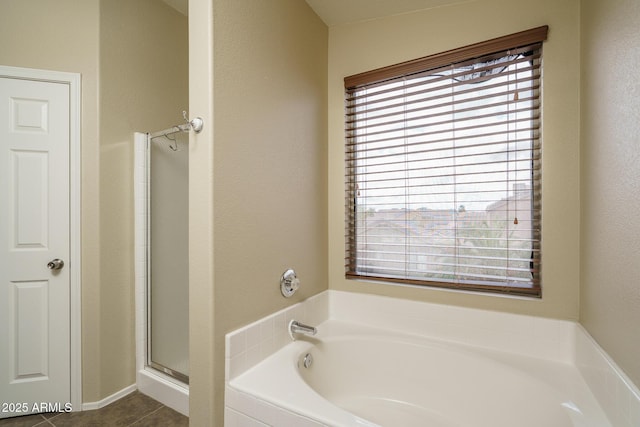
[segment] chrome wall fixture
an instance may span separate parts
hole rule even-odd
[[[167,129],[149,134],[150,140],[160,137],[165,137],[169,139],[168,136],[176,133],[183,132],[187,132],[192,130],[196,133],[200,133],[202,131],[204,123],[203,119],[200,117],[196,117],[190,120],[188,119],[186,111],[183,111],[183,116],[185,123],[177,125]]]
[[[300,285],[300,281],[297,277],[296,272],[292,269],[288,269],[282,274],[280,281],[280,286],[282,295],[287,298],[291,297],[297,290]]]
[[[291,339],[295,341],[296,334],[303,334],[309,336],[314,336],[317,332],[317,328],[307,325],[295,320],[291,320],[288,325],[288,332],[291,338]]]

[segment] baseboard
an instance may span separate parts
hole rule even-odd
[[[132,393],[137,390],[137,384],[133,384],[97,402],[87,402],[82,404],[82,409],[83,411],[99,409],[104,407]]]

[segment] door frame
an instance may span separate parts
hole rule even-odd
[[[82,411],[82,357],[81,332],[81,167],[81,74],[64,72],[7,66],[0,65],[0,77],[64,84],[69,86],[69,190],[70,252],[69,257],[70,299],[70,397],[73,411]]]

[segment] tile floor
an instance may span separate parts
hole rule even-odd
[[[66,427],[103,426],[107,427],[116,426],[127,426],[138,427],[153,426],[180,427],[189,425],[188,418],[147,396],[136,391],[101,409],[88,411],[65,413],[49,413],[4,419],[0,420],[0,427]]]

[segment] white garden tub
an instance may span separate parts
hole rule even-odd
[[[299,422],[278,420],[276,414],[253,425],[321,425],[336,426],[449,427],[454,426],[489,427],[608,427],[610,423],[575,366],[571,364],[427,338],[419,335],[399,333],[338,320],[327,320],[318,326],[318,334],[314,337],[303,337],[289,344],[229,381],[227,392],[251,396],[263,405],[266,413],[268,408],[282,408],[289,413],[300,414]],[[305,369],[303,359],[309,354],[314,361]]]

